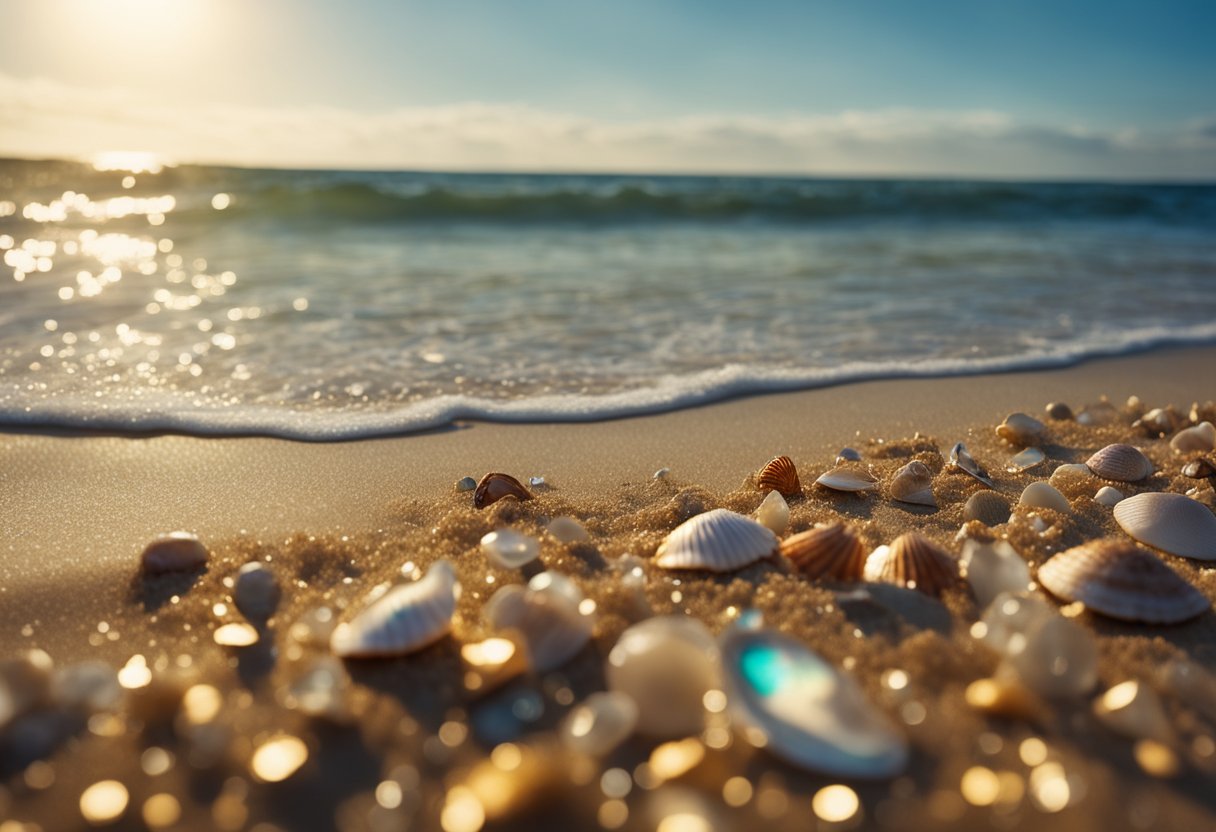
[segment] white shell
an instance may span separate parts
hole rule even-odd
[[[1087,485],[1092,481],[1093,473],[1086,465],[1078,463],[1066,463],[1058,466],[1047,479],[1052,486],[1059,488],[1063,487]]]
[[[1182,430],[1170,440],[1170,446],[1177,454],[1183,454],[1194,451],[1209,451],[1216,447],[1216,427],[1210,422],[1205,421],[1197,425]]]
[[[430,645],[449,633],[460,586],[453,566],[448,560],[439,560],[431,567],[423,578],[413,583],[399,585],[389,590],[366,607],[353,619],[336,627],[330,639],[331,650],[340,657],[369,657],[402,655]]]
[[[1145,479],[1153,473],[1153,465],[1142,452],[1130,445],[1120,443],[1106,446],[1095,453],[1085,463],[1094,474],[1109,480],[1128,482],[1135,482]]]
[[[581,650],[591,637],[595,620],[592,614],[584,614],[581,608],[584,597],[577,585],[567,577],[558,573],[547,571],[536,575],[530,580],[526,589],[518,585],[505,586],[498,590],[484,606],[483,615],[497,631],[515,630],[526,646],[532,666],[538,671],[546,672],[563,664]]]
[[[816,480],[816,484],[833,490],[845,492],[860,492],[878,489],[878,483],[876,479],[867,473],[853,467],[841,466],[824,473]]]
[[[788,526],[790,513],[788,504],[780,492],[772,489],[766,496],[756,511],[756,520],[778,536],[783,535]]]
[[[1049,509],[1061,512],[1067,512],[1071,511],[1071,505],[1063,494],[1047,482],[1037,481],[1027,486],[1020,497],[1019,504],[1032,507]]]
[[[959,442],[952,448],[949,458],[949,465],[963,471],[984,484],[990,488],[995,488],[995,484],[990,478],[988,472],[977,462],[968,453],[964,444]]]
[[[141,564],[144,571],[149,574],[159,574],[182,571],[192,571],[206,564],[209,556],[208,550],[193,533],[176,531],[158,537],[146,546],[141,556]]]
[[[672,531],[656,552],[655,565],[668,569],[688,569],[727,572],[737,570],[771,555],[778,549],[778,539],[773,532],[754,520],[726,509],[716,509],[690,518]]]
[[[1201,503],[1180,494],[1149,492],[1127,498],[1114,507],[1113,516],[1126,533],[1139,541],[1172,554],[1199,560],[1216,561],[1216,518],[1211,510]]]
[[[890,493],[893,499],[903,502],[934,507],[937,505],[932,489],[933,474],[924,463],[914,459],[897,471],[890,485]]]
[[[1094,498],[1096,502],[1109,507],[1113,507],[1125,498],[1124,494],[1113,487],[1107,486],[1102,486],[1096,493]]]
[[[1002,424],[995,429],[998,436],[1011,444],[1021,446],[1028,446],[1036,444],[1042,437],[1045,427],[1043,423],[1024,413],[1018,412],[1009,415]]]
[[[1132,425],[1144,428],[1147,433],[1154,436],[1160,436],[1173,430],[1174,426],[1174,419],[1170,411],[1162,408],[1154,408],[1146,413]]]

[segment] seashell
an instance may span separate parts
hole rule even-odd
[[[952,448],[949,458],[949,465],[970,475],[990,488],[995,488],[995,484],[991,480],[987,471],[969,455],[963,443],[959,442]]]
[[[1002,540],[986,543],[968,539],[964,545],[960,562],[964,576],[970,585],[979,607],[985,607],[1003,592],[1025,592],[1032,583],[1027,563],[1008,542]]]
[[[655,471],[651,479],[660,480],[666,478],[670,473],[670,468],[664,467]]]
[[[1197,479],[1205,478],[1216,476],[1216,463],[1208,459],[1197,459],[1185,464],[1182,469],[1182,474],[1188,478]]]
[[[525,501],[533,498],[525,487],[516,479],[504,473],[491,472],[486,474],[477,485],[474,494],[474,507],[480,509],[484,508],[506,497],[510,496],[521,501]]]
[[[1112,507],[1125,498],[1125,494],[1109,486],[1104,486],[1096,492],[1094,497],[1095,501],[1105,506]]]
[[[1031,691],[1047,698],[1061,698],[1081,696],[1090,692],[1098,682],[1097,666],[1098,654],[1096,639],[1087,629],[1058,614],[1052,613],[1031,621],[1019,638],[1012,639],[998,675],[1004,669],[1012,670]]]
[[[1110,480],[1126,482],[1135,482],[1145,479],[1153,473],[1153,465],[1142,452],[1128,444],[1112,444],[1101,449],[1091,456],[1085,463],[1090,470],[1098,476]]]
[[[620,691],[595,692],[574,708],[563,722],[560,731],[560,737],[571,751],[593,757],[603,757],[612,752],[634,732],[639,719],[639,709],[631,696]]]
[[[784,498],[779,491],[771,490],[766,496],[756,511],[756,520],[778,536],[783,535],[788,526],[790,513],[789,507]]]
[[[909,532],[898,537],[887,547],[878,547],[866,561],[865,576],[867,580],[891,583],[920,591],[931,596],[939,596],[944,589],[955,585],[960,581],[958,565],[949,553],[916,532]]]
[[[496,567],[503,569],[518,569],[539,558],[540,544],[535,538],[508,528],[502,528],[491,532],[483,536],[480,541],[480,547],[487,560]]]
[[[778,539],[769,529],[754,520],[725,509],[717,509],[692,517],[673,530],[656,551],[655,565],[667,569],[690,569],[726,572],[737,570],[775,553],[778,547]]]
[[[853,448],[849,447],[845,447],[840,450],[836,456],[835,463],[838,466],[846,462],[860,462],[862,459],[860,452]]]
[[[1093,473],[1086,465],[1078,463],[1066,463],[1058,466],[1048,478],[1048,482],[1054,487],[1061,488],[1074,486],[1088,486],[1092,479]]]
[[[465,476],[456,482],[455,489],[458,492],[465,492],[475,490],[478,482],[471,477]]]
[[[1070,421],[1074,419],[1074,415],[1071,409],[1067,404],[1058,402],[1046,404],[1045,411],[1049,418],[1056,421]]]
[[[1043,508],[1066,513],[1071,510],[1071,505],[1063,494],[1047,482],[1037,481],[1027,486],[1019,500],[1019,505],[1023,505],[1036,508]]]
[[[908,740],[894,722],[870,704],[857,684],[797,640],[779,632],[759,627],[758,616],[752,613],[724,633],[720,641],[725,691],[735,720],[764,738],[764,749],[787,762],[813,772],[848,778],[889,778],[901,772],[908,762]]]
[[[840,466],[823,474],[816,480],[816,484],[833,490],[845,492],[860,492],[878,489],[878,481],[869,474],[854,467]]]
[[[991,490],[980,490],[971,495],[964,507],[964,520],[977,520],[990,527],[1002,524],[1008,521],[1011,512],[1009,502],[1003,495]]]
[[[345,658],[379,657],[401,655],[423,648],[437,641],[450,631],[460,587],[454,566],[448,560],[439,560],[431,567],[423,578],[415,582],[394,587],[371,602],[351,620],[338,625],[330,638],[330,646],[335,655]]]
[[[264,622],[274,615],[281,598],[281,590],[273,571],[263,563],[252,562],[243,565],[238,572],[233,593],[234,602],[237,608],[247,619],[257,622]]]
[[[1211,608],[1206,597],[1153,554],[1131,543],[1115,540],[1100,540],[1088,542],[1055,555],[1038,569],[1037,582],[1054,595],[1068,602],[1081,601],[1088,609],[1119,620],[1157,624],[1174,624],[1194,618]]]
[[[1045,461],[1046,455],[1040,450],[1036,448],[1028,448],[1011,457],[1006,467],[1006,471],[1010,473],[1021,473],[1040,464]]]
[[[1136,680],[1128,680],[1110,688],[1093,703],[1093,714],[1109,728],[1132,739],[1149,739],[1168,744],[1175,741],[1175,733],[1160,697],[1151,687]]]
[[[582,525],[575,518],[567,516],[560,516],[552,520],[547,527],[548,533],[560,542],[569,544],[590,541],[590,535]]]
[[[638,707],[637,731],[647,735],[663,738],[688,736],[700,733],[705,719],[704,699],[706,692],[719,688],[720,678],[717,644],[708,629],[699,620],[677,615],[652,617],[626,629],[610,652],[604,668],[609,690],[630,696]]]
[[[584,615],[584,594],[572,580],[558,573],[547,571],[535,575],[525,588],[517,585],[506,586],[498,590],[483,607],[483,615],[495,629],[500,631],[515,630],[525,646],[534,669],[543,672],[555,669],[577,654],[588,642],[594,628],[594,617],[590,610]]]
[[[863,577],[866,554],[860,539],[843,523],[838,522],[830,525],[820,525],[782,541],[780,551],[804,577],[819,580],[860,581]]]
[[[192,571],[206,564],[209,556],[207,549],[194,534],[182,531],[177,531],[160,536],[146,546],[141,556],[141,563],[143,571],[149,574],[162,574],[172,572]]]
[[[937,504],[932,491],[932,472],[924,463],[917,460],[913,460],[898,470],[894,476],[889,488],[891,496],[895,500],[907,503],[936,507]]]
[[[1209,451],[1216,447],[1216,427],[1210,422],[1206,421],[1180,431],[1170,440],[1170,447],[1178,454],[1183,454],[1195,451]]]
[[[1216,516],[1204,505],[1183,495],[1157,492],[1148,492],[1127,498],[1114,507],[1113,516],[1126,533],[1140,542],[1172,554],[1199,560],[1216,561]]]
[[[1174,417],[1170,410],[1160,408],[1156,408],[1149,411],[1133,423],[1133,427],[1141,427],[1147,435],[1157,437],[1173,431],[1175,422]]]
[[[775,491],[788,498],[802,495],[802,488],[795,465],[788,456],[778,456],[766,464],[759,472],[757,482],[759,488],[762,492],[770,490]]]
[[[1007,417],[995,430],[998,436],[1011,444],[1019,446],[1030,446],[1036,444],[1041,440],[1045,427],[1043,423],[1024,413],[1016,412]]]

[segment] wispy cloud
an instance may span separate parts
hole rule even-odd
[[[92,90],[40,79],[21,79],[0,74],[0,154],[38,157],[85,156],[112,149],[151,150],[177,160],[260,165],[437,169],[807,173],[833,174],[1216,179],[1216,117],[1168,127],[1101,130],[1073,124],[1025,123],[998,111],[932,111],[899,109],[810,116],[756,117],[715,115],[623,122],[590,119],[519,106],[472,103],[366,113],[329,107],[237,107],[218,104],[194,105],[158,100],[126,90]]]

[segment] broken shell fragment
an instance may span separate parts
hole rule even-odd
[[[844,492],[862,492],[878,489],[878,481],[868,473],[847,465],[842,465],[826,472],[816,480],[816,484],[829,489]]]
[[[775,553],[779,542],[773,532],[756,521],[727,509],[716,509],[693,517],[674,529],[656,551],[655,564],[666,569],[687,569],[726,572],[737,570]]]
[[[1216,463],[1208,459],[1197,459],[1185,464],[1182,469],[1182,474],[1188,478],[1199,479],[1216,476]]]
[[[1141,451],[1130,445],[1118,443],[1106,446],[1095,453],[1086,462],[1087,467],[1097,476],[1110,480],[1125,482],[1135,482],[1145,479],[1153,473],[1153,465]]]
[[[1071,505],[1063,494],[1047,482],[1037,481],[1027,486],[1019,500],[1020,505],[1038,508],[1043,508],[1065,513],[1071,511]]]
[[[281,598],[281,590],[273,571],[263,563],[251,562],[242,566],[238,573],[233,593],[234,602],[237,608],[247,619],[257,622],[264,622],[274,615]]]
[[[1096,493],[1094,498],[1096,502],[1109,507],[1112,507],[1122,500],[1123,500],[1125,495],[1121,492],[1114,488],[1109,486],[1102,486]]]
[[[1045,461],[1046,455],[1040,450],[1036,448],[1028,448],[1011,457],[1006,467],[1006,471],[1010,473],[1021,473],[1040,464]]]
[[[964,444],[960,442],[952,448],[949,458],[949,466],[964,472],[991,488],[995,488],[995,484],[990,478],[988,472],[977,462],[968,453]]]
[[[860,540],[843,522],[829,525],[822,525],[788,538],[781,545],[781,552],[803,576],[808,578],[847,581],[858,581],[862,579],[867,555]]]
[[[877,548],[868,558],[865,567],[866,580],[891,583],[919,591],[932,596],[939,596],[944,589],[957,585],[960,580],[958,566],[955,560],[947,551],[916,532],[909,532],[898,537],[888,546]]]
[[[790,513],[789,506],[779,491],[771,490],[766,496],[756,511],[756,520],[778,536],[783,535],[788,526]]]
[[[536,575],[530,580],[526,588],[516,585],[501,587],[483,607],[483,614],[496,630],[502,632],[514,630],[525,645],[533,667],[540,672],[547,672],[563,664],[581,650],[591,638],[595,620],[592,614],[585,614],[582,605],[584,596],[580,588],[568,577],[548,570]]]
[[[182,531],[176,531],[159,537],[147,545],[141,556],[142,569],[149,574],[162,574],[172,572],[192,571],[206,564],[209,556],[207,549],[194,534]]]
[[[787,498],[801,496],[802,488],[795,465],[788,456],[778,456],[766,464],[758,474],[757,485],[761,491],[775,491]]]
[[[971,495],[964,507],[964,520],[977,520],[990,527],[1002,524],[1008,521],[1011,513],[1009,501],[1003,495],[991,490],[980,490]]]
[[[998,436],[1013,445],[1025,447],[1037,444],[1041,440],[1045,427],[1043,423],[1024,413],[1018,412],[1009,415],[995,430]]]
[[[402,655],[425,647],[437,641],[450,631],[460,586],[455,569],[448,560],[439,560],[431,567],[423,578],[413,583],[393,587],[370,603],[351,620],[336,626],[330,640],[331,650],[339,657],[376,657]]]
[[[927,465],[917,460],[913,460],[898,470],[890,483],[890,494],[893,499],[901,502],[936,507],[937,504],[932,491],[932,483],[933,475]]]
[[[1172,554],[1199,560],[1216,561],[1216,516],[1203,504],[1183,495],[1170,493],[1148,492],[1129,497],[1114,507],[1113,516],[1126,533],[1140,542]]]
[[[1207,598],[1153,554],[1133,544],[1115,540],[1100,540],[1086,543],[1055,555],[1038,569],[1038,582],[1052,594],[1067,601],[1080,601],[1089,609],[1115,619],[1153,624],[1174,624],[1194,618],[1210,608]]]
[[[491,472],[486,474],[476,486],[473,503],[475,508],[482,509],[506,497],[512,497],[523,502],[533,498],[525,487],[516,479],[504,473]]]
[[[1182,430],[1170,440],[1170,445],[1176,454],[1183,454],[1195,451],[1210,451],[1216,447],[1216,427],[1210,422],[1206,421],[1196,425]]]

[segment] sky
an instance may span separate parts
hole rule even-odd
[[[819,1],[603,0],[452,0],[444,3],[388,0],[0,0],[0,155],[88,158],[105,150],[149,151],[177,161],[281,166],[474,170],[539,170],[1216,180],[1216,3],[1199,0],[1053,0]]]

